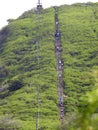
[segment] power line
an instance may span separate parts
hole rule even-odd
[[[39,130],[39,125],[40,111],[40,87],[38,83],[37,86],[37,96],[38,108],[37,115],[36,119],[37,117],[36,122],[36,130]],[[40,27],[40,16],[42,8],[42,3],[41,5],[40,0],[38,0],[37,9],[37,15],[38,19],[37,17],[38,25],[38,30]],[[37,49],[36,47],[37,51],[37,55],[38,67],[38,80],[40,75],[39,69],[40,71],[40,61],[39,48],[39,42],[37,39],[36,45]]]

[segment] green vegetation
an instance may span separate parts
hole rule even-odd
[[[55,42],[54,35],[55,30],[54,17],[54,8],[50,8],[42,11],[42,15],[40,17],[40,23],[38,22],[38,18],[35,10],[31,10],[26,12],[16,20],[10,20],[9,25],[4,28],[0,32],[0,129],[9,130],[13,129],[26,130],[36,130],[36,120],[38,109],[38,103],[37,99],[38,93],[38,88],[40,93],[40,111],[39,126],[39,130],[59,130],[61,129],[58,112],[57,78],[56,65],[56,60],[54,46]],[[97,89],[98,85],[98,3],[92,4],[91,2],[86,4],[82,4],[66,5],[59,7],[59,25],[61,34],[62,52],[62,60],[64,64],[63,68],[64,94],[65,118],[65,126],[67,130],[88,130],[88,127],[93,127],[93,130],[97,130],[98,112],[98,93]],[[37,52],[37,48],[39,48],[39,53]]]

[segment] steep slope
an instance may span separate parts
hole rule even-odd
[[[23,129],[29,130],[31,129],[35,129],[36,125],[37,107],[38,106],[37,101],[37,86],[40,85],[40,126],[38,126],[42,129],[54,129],[59,122],[58,118],[57,97],[57,80],[56,67],[56,63],[54,51],[54,24],[53,9],[51,9],[45,13],[44,11],[43,14],[41,18],[40,29],[37,27],[39,26],[37,22],[37,15],[36,15],[32,13],[32,17],[28,18],[20,18],[9,24],[4,30],[8,30],[8,37],[6,37],[6,41],[3,45],[1,55],[0,53],[1,61],[1,66],[3,66],[7,69],[8,73],[9,74],[4,77],[1,80],[4,85],[1,84],[3,88],[6,84],[7,88],[3,91],[1,92],[0,96],[2,101],[1,104],[1,110],[0,108],[1,115],[7,116],[11,114],[12,116],[22,120],[22,124]],[[39,44],[39,48],[40,52],[39,57],[40,55],[40,70],[38,70],[39,68],[37,58],[38,57],[37,50],[37,41]],[[48,15],[51,17],[46,17]],[[56,122],[52,122],[54,121],[54,118]],[[52,125],[47,125],[50,123]]]
[[[59,15],[61,31],[61,36],[63,52],[62,53],[62,58],[64,62],[64,66],[63,70],[64,70],[63,74],[63,78],[65,91],[65,106],[66,120],[66,126],[68,126],[68,130],[72,121],[73,124],[74,115],[73,111],[77,111],[77,107],[79,108],[87,106],[87,102],[85,105],[82,100],[81,96],[86,94],[89,91],[91,91],[98,86],[97,82],[98,82],[98,35],[98,29],[97,31],[98,25],[98,19],[97,14],[98,16],[98,9],[97,11],[98,4],[93,4],[89,3],[87,4],[76,4],[72,6],[66,6],[65,10],[63,10],[63,6],[61,7],[59,11]],[[96,75],[93,75],[95,71]],[[64,13],[62,12],[65,11]]]
[[[98,25],[97,24],[98,20],[95,16],[94,13],[95,9],[97,14],[98,13],[96,9],[98,5],[96,3],[95,5],[90,3],[84,5],[80,4],[81,5],[77,4],[72,6],[67,6],[64,11],[65,11],[64,15],[62,12],[63,12],[62,8],[64,7],[61,8],[59,13],[60,13],[59,19],[61,20],[61,24],[62,42],[63,53],[62,57],[64,61],[64,72],[65,90],[65,94],[66,92],[68,96],[65,102],[66,106],[69,105],[69,101],[72,105],[71,107],[66,110],[71,111],[76,108],[74,107],[77,106],[81,103],[76,102],[78,101],[81,94],[85,94],[87,92],[85,91],[90,91],[94,88],[95,84],[95,80],[92,73],[96,69],[97,72],[98,60],[98,38],[97,34],[98,30],[97,29]]]
[[[16,20],[10,22],[0,33],[0,127],[8,129],[11,128],[15,128],[25,130],[32,130],[36,128],[36,119],[38,110],[37,93],[38,85],[40,89],[40,107],[39,130],[60,130],[60,123],[58,113],[58,107],[57,82],[56,61],[54,44],[55,42],[54,35],[55,31],[54,16],[54,8],[50,8],[42,11],[41,20],[40,24],[37,21],[37,16],[35,11],[33,10],[26,12]],[[82,95],[96,87],[97,78],[94,74],[95,70],[97,73],[98,65],[98,10],[98,3],[95,4],[89,3],[87,4],[77,4],[69,6],[67,5],[59,7],[59,22],[61,37],[61,41],[63,50],[62,52],[63,72],[64,101],[66,125],[68,125],[70,121],[70,116],[75,112],[77,112],[78,108],[82,106],[81,95]],[[37,42],[39,45],[39,58],[40,63],[38,65],[37,57],[38,59],[37,46]],[[39,24],[41,25],[39,29]]]

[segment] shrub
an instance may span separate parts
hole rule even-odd
[[[22,78],[18,76],[16,76],[10,80],[9,84],[10,88],[9,86],[9,91],[15,91],[23,87],[24,85]]]

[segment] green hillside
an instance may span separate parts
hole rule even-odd
[[[54,35],[55,31],[54,14],[54,8],[43,9],[40,19],[40,23],[38,22],[38,18],[35,10],[33,9],[29,11],[23,13],[18,19],[14,20],[9,20],[9,24],[0,31],[0,130],[10,130],[14,129],[25,130],[35,130],[38,110],[38,91],[40,92],[39,97],[40,95],[39,126],[39,130],[61,130],[61,129],[58,111],[58,106],[57,83],[57,77],[55,49],[54,45],[55,43],[55,39]],[[97,89],[98,85],[98,3],[92,4],[93,3],[81,4],[77,4],[60,6],[58,10],[59,16],[59,25],[61,36],[62,51],[63,71],[64,102],[65,112],[65,125],[66,129],[71,130],[76,130],[73,125],[74,124],[70,125],[73,121],[76,116],[78,111],[83,107],[88,105],[88,102],[85,103],[84,99],[82,97],[89,91],[91,95],[95,94],[91,91]],[[96,101],[96,108],[93,113],[98,112],[98,105]],[[93,130],[97,130],[97,123],[95,118],[95,125]],[[37,48],[40,48],[38,53]],[[39,63],[37,62],[39,57]]]

